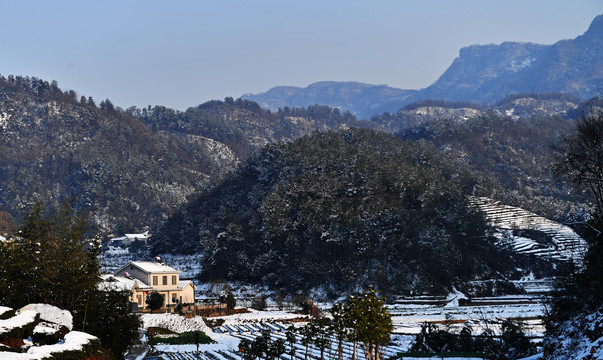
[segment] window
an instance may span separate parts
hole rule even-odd
[[[156,286],[158,285],[158,276],[153,276],[153,285]]]
[[[137,295],[137,299],[138,305],[142,305],[142,297],[141,295]]]
[[[166,276],[162,276],[162,285],[168,285],[168,277]]]
[[[174,275],[172,277],[172,285],[177,285],[177,277],[178,276]]]

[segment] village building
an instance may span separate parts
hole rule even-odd
[[[136,261],[132,261],[118,270],[113,274],[106,274],[102,275],[103,283],[100,285],[105,288],[116,288],[130,291],[131,295],[130,300],[133,304],[134,311],[140,311],[149,310],[146,301],[146,296],[151,292],[156,291],[163,296],[164,302],[164,306],[161,310],[172,312],[178,304],[186,305],[195,303],[194,290],[197,288],[191,280],[180,280],[180,271],[177,270],[160,262]]]
[[[146,247],[148,239],[152,236],[148,231],[140,234],[124,234],[124,236],[119,237],[111,238],[108,245],[115,247],[125,246],[129,246],[135,242],[141,242]]]

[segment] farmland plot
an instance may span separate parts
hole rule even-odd
[[[422,325],[429,322],[448,327],[452,331],[459,330],[464,325],[471,325],[476,336],[488,328],[498,334],[503,319],[512,319],[522,323],[528,336],[536,340],[541,339],[545,331],[541,320],[545,310],[542,295],[519,295],[472,299],[473,304],[459,306],[458,301],[449,301],[445,304],[424,301],[420,298],[402,300],[388,306],[394,327],[390,343],[381,350],[384,359],[394,356],[399,352],[406,352],[410,347],[416,334],[420,332]],[[195,345],[158,345],[156,349],[162,352],[161,359],[243,360],[243,354],[239,352],[239,341],[243,339],[253,340],[269,330],[271,341],[281,339],[285,340],[285,352],[279,359],[291,360],[291,345],[286,341],[285,330],[290,325],[289,321],[300,315],[283,312],[273,311],[255,312],[224,317],[224,324],[211,330],[205,326],[204,329],[218,344],[200,346],[198,355]],[[294,360],[305,360],[306,347],[303,343],[301,333],[296,336]],[[337,359],[337,340],[331,336],[330,343],[323,352],[325,359]],[[309,359],[321,360],[321,350],[315,345],[309,345],[308,349]],[[351,359],[353,352],[353,342],[343,342],[343,354],[345,359]],[[364,358],[364,353],[359,346],[358,352],[360,360]],[[197,325],[183,325],[188,332]],[[305,323],[294,323],[298,328]],[[201,327],[201,320],[194,320]],[[175,324],[171,327],[177,328]]]

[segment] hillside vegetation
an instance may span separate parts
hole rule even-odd
[[[57,83],[29,77],[0,76],[0,234],[10,232],[22,218],[24,209],[35,201],[54,206],[64,198],[76,198],[76,208],[93,210],[95,222],[103,233],[131,232],[153,224],[167,217],[212,176],[230,171],[256,149],[268,143],[291,140],[316,130],[363,125],[350,114],[324,106],[313,106],[306,109],[287,108],[275,113],[260,108],[256,103],[228,98],[223,101],[211,101],[183,112],[159,106],[140,109],[132,107],[125,110],[115,107],[108,99],[96,104],[92,98],[79,97],[74,90],[60,90]]]
[[[142,225],[149,219],[159,219],[170,214],[173,209],[184,202],[209,173],[202,165],[190,161],[190,156],[172,144],[163,140],[137,120],[120,112],[107,100],[97,106],[91,98],[78,99],[75,91],[61,91],[55,83],[50,84],[43,80],[9,76],[0,78],[0,207],[18,220],[31,202],[56,204],[66,197],[77,197],[76,207],[94,209],[95,222],[103,228],[129,228]]]
[[[203,269],[205,277],[256,282],[287,290],[299,290],[324,287],[327,292],[372,285],[387,291],[441,293],[456,281],[512,271],[519,260],[514,260],[488,240],[486,223],[482,214],[470,205],[465,195],[478,184],[467,167],[442,154],[429,143],[404,141],[387,134],[361,129],[350,129],[346,131],[317,133],[300,138],[293,143],[267,146],[232,173],[228,175],[179,210],[156,232],[154,250],[187,253],[204,251]]]
[[[402,140],[429,141],[444,153],[469,167],[476,176],[482,179],[480,188],[476,189],[479,195],[493,198],[509,205],[522,207],[550,219],[562,222],[574,222],[584,220],[587,215],[588,207],[578,204],[586,202],[582,193],[576,192],[564,184],[553,179],[552,164],[555,157],[554,147],[561,139],[564,134],[571,133],[575,128],[575,120],[568,120],[558,116],[535,116],[528,118],[515,120],[510,117],[490,113],[461,122],[446,119],[427,122],[406,128],[397,134]]]

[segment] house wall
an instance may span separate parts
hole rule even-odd
[[[191,303],[195,304],[194,289],[192,285],[187,285],[182,291],[182,303],[185,304]]]
[[[179,273],[176,272],[172,273],[151,273],[148,280],[147,284],[148,284],[158,291],[162,290],[166,290],[175,289],[178,287],[179,279]],[[154,277],[157,277],[157,283],[154,282]],[[167,284],[164,285],[164,276]],[[175,275],[175,279],[173,278]]]

